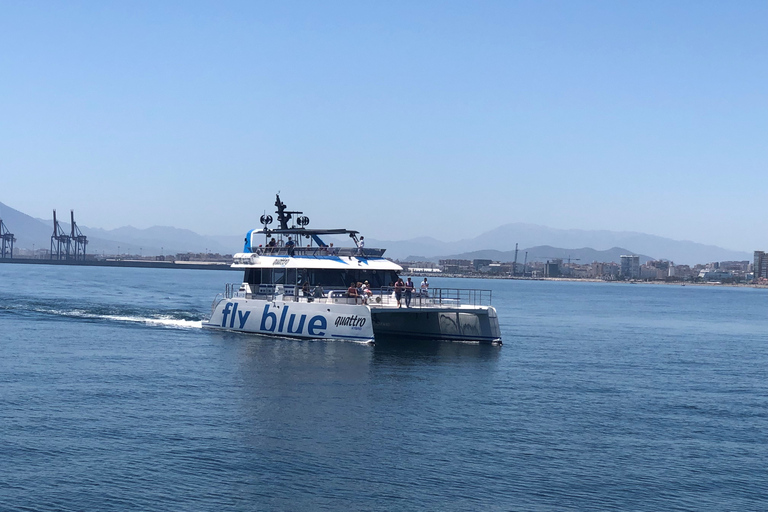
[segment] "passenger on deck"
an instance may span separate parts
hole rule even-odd
[[[359,297],[357,289],[355,282],[352,282],[349,287],[347,291],[347,297],[356,299],[355,300],[355,304],[357,304],[357,298]]]
[[[277,245],[275,238],[273,236],[267,245],[267,253],[273,253]]]
[[[357,255],[360,256],[364,256],[364,248],[365,244],[364,240],[364,236],[361,236],[358,242],[357,243]]]
[[[402,294],[405,287],[402,278],[399,278],[395,284],[394,288],[395,292],[395,296],[399,309],[401,306]]]
[[[367,300],[368,296],[365,292],[365,290],[364,286],[362,282],[357,282],[357,292],[359,297],[360,297],[362,304],[367,304]]]
[[[287,249],[289,256],[293,257],[294,256],[295,248],[295,243],[289,235],[287,243],[285,245]]]
[[[303,282],[302,289],[302,295],[306,297],[310,296],[310,287],[309,282],[310,281],[306,280]]]
[[[405,298],[406,308],[410,307],[411,300],[412,298],[412,294],[414,290],[414,284],[411,279],[409,276],[405,285]]]
[[[420,287],[422,297],[428,297],[428,292],[429,284],[426,277],[425,277]]]
[[[328,248],[328,254],[331,255],[336,255],[337,253],[337,248],[335,248],[333,243],[331,242]]]
[[[362,287],[363,292],[366,297],[366,298],[371,296],[374,294],[373,293],[370,288],[369,281],[365,280]]]
[[[325,296],[324,291],[321,285],[317,285],[314,289],[312,294],[314,298],[321,298]]]

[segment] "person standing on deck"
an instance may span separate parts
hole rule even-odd
[[[362,282],[357,282],[357,293],[361,300],[362,305],[363,304],[367,304],[367,295],[365,294],[364,287]]]
[[[426,276],[420,286],[421,294],[422,297],[428,297],[428,291],[429,285]]]
[[[402,278],[399,278],[395,284],[394,289],[395,293],[395,297],[398,305],[398,308],[402,308],[401,307],[402,294],[405,287]]]
[[[364,256],[364,248],[365,244],[364,240],[364,236],[361,236],[358,242],[357,243],[357,255],[362,256]]]
[[[414,291],[414,284],[409,276],[406,283],[405,284],[405,298],[406,308],[410,307],[411,300],[413,291]]]
[[[289,256],[294,257],[295,243],[289,235],[287,243],[285,245],[287,249]]]

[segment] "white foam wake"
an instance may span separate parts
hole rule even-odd
[[[109,320],[129,322],[142,323],[149,325],[156,325],[175,328],[189,329],[200,328],[202,327],[202,321],[177,319],[170,317],[158,317],[154,318],[150,317],[141,317],[110,315],[93,315],[93,317],[106,319]]]

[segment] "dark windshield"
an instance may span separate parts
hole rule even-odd
[[[390,286],[397,280],[398,276],[395,271],[369,270],[371,269],[355,269],[334,270],[322,269],[249,269],[245,271],[244,281],[252,285],[265,284],[296,284],[301,285],[307,280],[311,286],[319,285],[327,289],[345,289],[353,282],[369,282],[369,286],[374,289]]]

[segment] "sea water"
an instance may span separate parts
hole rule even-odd
[[[237,272],[187,270],[67,267],[0,264],[0,510],[71,511],[158,510],[768,510],[768,290],[752,288],[429,278],[433,286],[491,289],[501,325],[504,346],[412,341],[373,345],[345,342],[303,341],[203,330],[200,326],[216,293],[241,277]]]

